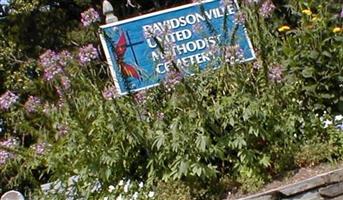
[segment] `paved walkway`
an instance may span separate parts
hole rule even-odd
[[[275,189],[265,192],[239,199],[240,200],[329,200],[327,199],[336,200],[343,200],[343,168],[336,170],[332,171],[322,174],[316,176],[296,183]]]

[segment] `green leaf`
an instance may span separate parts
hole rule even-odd
[[[178,173],[180,178],[182,175],[187,175],[189,167],[189,162],[187,161],[181,161],[179,168],[179,172]]]
[[[305,67],[307,68],[303,69],[302,73],[303,77],[308,78],[314,77],[313,76],[313,74],[315,70],[313,69],[315,68],[309,67]]]
[[[322,54],[323,55],[329,58],[332,58],[332,54],[331,53],[327,51],[323,51]]]
[[[200,150],[204,152],[205,150],[206,152],[206,148],[209,142],[209,138],[206,136],[202,135],[198,135],[197,138],[196,142],[197,146]]]
[[[166,138],[162,131],[158,130],[160,131],[156,131],[156,133],[157,135],[153,144],[153,146],[157,146],[155,147],[159,150],[165,143]]]
[[[270,157],[265,155],[264,155],[260,161],[258,162],[265,167],[271,166],[270,165]]]

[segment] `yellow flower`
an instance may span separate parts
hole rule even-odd
[[[284,25],[278,28],[279,33],[280,32],[284,32],[290,30],[290,27],[286,25]]]
[[[334,33],[338,33],[343,31],[343,29],[339,27],[335,27],[332,31]]]
[[[311,16],[312,15],[312,11],[309,9],[306,9],[302,10],[302,13],[306,15]]]
[[[315,14],[311,20],[312,21],[318,21],[319,20],[319,16],[318,18]]]

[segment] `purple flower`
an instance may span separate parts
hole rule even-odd
[[[343,6],[340,13],[340,18],[343,18]]]
[[[222,6],[226,7],[227,6],[230,4],[234,3],[233,2],[232,0],[221,0],[220,2]]]
[[[31,146],[33,150],[34,150],[37,155],[43,155],[46,151],[46,150],[49,145],[46,143],[38,143],[36,144],[35,144]]]
[[[264,17],[266,18],[270,17],[273,12],[274,11],[276,7],[275,6],[271,0],[265,0],[260,9],[259,10],[260,14]]]
[[[66,50],[64,50],[58,54],[59,60],[59,64],[63,66],[64,68],[73,58],[70,52]]]
[[[53,104],[48,103],[50,102],[45,102],[45,104],[43,106],[43,113],[49,116],[50,115],[52,115],[50,114],[57,111],[57,110],[56,106]]]
[[[86,64],[98,58],[98,54],[97,49],[92,45],[94,44],[90,44],[88,45],[83,47],[79,49],[79,60],[81,64]]]
[[[40,54],[40,59],[39,63],[45,68],[48,68],[52,66],[56,66],[57,65],[59,60],[59,56],[56,52],[49,49],[50,50],[45,51],[41,56]]]
[[[141,105],[145,103],[146,99],[146,92],[145,90],[141,90],[141,91],[135,93],[134,96],[134,100],[137,104]]]
[[[61,83],[64,90],[66,90],[70,89],[71,85],[71,81],[70,81],[69,77],[65,76],[62,76],[61,79]]]
[[[44,70],[44,79],[48,81],[54,79],[56,75],[62,73],[63,71],[63,67],[64,67],[69,63],[72,58],[71,53],[65,50],[57,54],[56,52],[51,50],[47,50],[40,56],[40,60],[39,62],[43,68]]]
[[[233,45],[235,46],[230,46],[224,47],[224,55],[225,61],[231,64],[232,65],[243,60],[244,58],[244,53],[242,49],[237,45]]]
[[[113,86],[106,87],[102,92],[103,97],[107,100],[112,100],[119,96],[118,92],[116,87],[112,85]]]
[[[44,68],[44,79],[48,81],[52,80],[52,78],[53,80],[55,76],[63,72],[63,70],[61,66],[59,65],[53,65],[47,68]]]
[[[243,1],[244,3],[250,5],[248,4],[252,4],[256,3],[256,4],[260,2],[260,0],[245,0]]]
[[[199,22],[198,22],[192,25],[193,32],[194,31],[196,33],[201,33],[204,29],[203,25]]]
[[[167,74],[164,81],[164,84],[168,92],[173,90],[177,84],[181,81],[183,77],[181,73],[175,70],[170,70],[172,71],[167,72]]]
[[[216,44],[211,44],[210,46],[209,44],[208,51],[206,54],[207,55],[213,59],[214,59],[218,57],[220,53],[220,47]]]
[[[27,112],[31,113],[35,112],[40,105],[41,105],[41,101],[38,97],[30,96],[29,97],[25,104],[24,105],[25,108]]]
[[[268,76],[269,80],[274,82],[279,83],[282,81],[282,76],[283,68],[279,65],[277,65],[273,67],[269,70]]]
[[[0,109],[4,110],[8,110],[12,104],[13,104],[20,98],[17,95],[10,91],[7,91],[7,92],[0,96]]]
[[[158,120],[163,120],[165,116],[166,115],[162,112],[158,112],[157,111],[156,116]]]
[[[165,51],[165,54],[163,56],[163,62],[170,63],[176,60],[177,59],[175,54],[171,51]]]
[[[243,25],[244,24],[246,19],[244,13],[240,12],[238,12],[237,14],[236,12],[235,19],[234,20],[236,24],[242,24]]]
[[[57,107],[59,108],[63,108],[66,102],[64,98],[64,90],[59,87],[55,87],[57,93],[59,97],[59,99],[57,103]]]
[[[258,70],[262,67],[262,65],[261,61],[255,61],[253,64],[253,69]]]
[[[165,40],[167,35],[172,33],[171,29],[169,25],[164,25],[159,29],[155,29],[152,27],[148,27],[148,28],[144,30],[144,35],[145,39],[158,38],[162,39],[164,38]]]
[[[145,39],[149,39],[155,37],[154,33],[155,35],[155,33],[153,28],[148,28],[144,30],[144,37]]]
[[[1,165],[5,164],[7,160],[15,157],[15,154],[7,151],[5,150],[0,149],[0,165]],[[13,138],[9,138],[9,139],[0,142],[0,146],[2,146],[8,148],[14,148],[19,145],[19,141],[17,139]]]
[[[56,128],[59,136],[65,136],[69,131],[69,126],[65,124],[58,124]]]
[[[60,97],[58,101],[57,102],[57,107],[61,109],[62,108],[66,105],[66,102],[64,98]]]
[[[93,8],[89,8],[89,9],[85,11],[82,13],[81,14],[81,21],[84,27],[86,27],[90,25],[95,22],[100,21],[100,17],[98,12]]]

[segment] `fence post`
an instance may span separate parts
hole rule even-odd
[[[114,14],[113,6],[111,4],[108,0],[104,0],[103,3],[103,14],[104,14],[106,18],[105,17],[105,22],[106,24],[118,21],[118,19]]]

